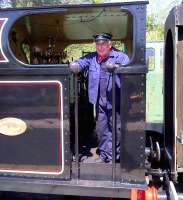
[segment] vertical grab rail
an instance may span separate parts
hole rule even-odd
[[[74,80],[75,96],[75,153],[76,169],[76,178],[78,181],[79,177],[79,146],[78,131],[78,82],[77,75],[78,74],[74,75]]]
[[[116,116],[115,101],[116,97],[115,96],[115,72],[112,72],[112,179],[114,183],[116,175],[115,173],[116,171],[115,172],[116,168],[116,161],[115,163],[116,157]]]

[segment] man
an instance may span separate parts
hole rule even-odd
[[[99,158],[97,159],[90,157],[82,162],[88,163],[93,162],[101,162],[112,163],[112,75],[111,71],[115,70],[116,64],[124,65],[129,62],[128,56],[122,52],[112,47],[112,35],[108,33],[101,33],[93,36],[95,41],[96,47],[96,51],[88,54],[84,56],[70,64],[70,69],[73,73],[77,74],[84,69],[87,68],[89,72],[88,90],[89,98],[90,103],[95,104],[97,113],[96,129],[98,137],[99,143],[98,148],[99,154]],[[120,118],[119,114],[120,108],[120,80],[118,75],[115,76],[116,100],[115,104],[116,108],[116,129],[117,133],[116,152],[116,159],[119,159],[120,153]]]

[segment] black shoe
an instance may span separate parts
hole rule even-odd
[[[81,162],[86,163],[105,163],[100,157],[96,158],[92,157],[89,157],[85,159]]]
[[[80,158],[80,162],[82,162],[88,158],[87,156],[83,156]]]
[[[97,163],[105,163],[100,157],[94,161]]]

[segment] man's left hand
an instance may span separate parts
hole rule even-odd
[[[119,66],[119,64],[109,61],[106,62],[106,67],[107,71],[111,73],[115,71]]]

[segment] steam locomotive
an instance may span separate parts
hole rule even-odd
[[[55,7],[19,8],[1,8],[0,27],[0,191],[9,191],[84,196],[139,199],[183,199],[181,186],[183,182],[183,145],[182,112],[183,107],[181,101],[183,92],[182,79],[182,19],[183,9],[182,5],[173,9],[167,19],[165,29],[164,80],[164,117],[163,130],[158,132],[152,128],[150,132],[146,127],[146,102],[150,96],[146,96],[146,76],[148,72],[146,57],[146,7],[148,2],[143,1],[139,2],[109,3],[102,4],[64,5]],[[102,163],[81,163],[80,158],[84,155],[97,155],[95,136],[95,108],[89,103],[87,93],[87,71],[75,76],[71,74],[68,66],[70,62],[87,52],[92,51],[93,45],[92,35],[98,32],[109,32],[113,34],[114,44],[129,56],[130,60],[125,67],[119,68],[113,73],[113,77],[118,74],[122,82],[121,91],[121,143],[120,162],[113,160],[112,164]],[[113,129],[113,155],[115,155],[115,143],[116,137],[114,124]],[[115,90],[113,90],[113,109],[115,109]],[[113,114],[113,123],[116,118]]]

